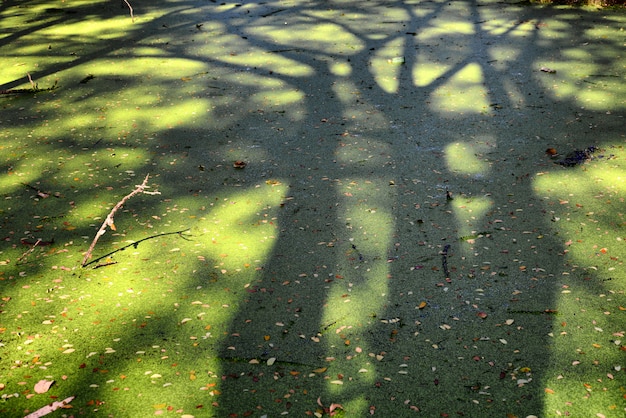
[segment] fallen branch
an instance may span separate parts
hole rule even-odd
[[[41,239],[37,239],[36,243],[35,241],[31,248],[24,253],[17,259],[16,263],[18,263],[22,261],[24,259],[31,253],[33,252],[38,245],[42,242]]]
[[[37,418],[42,417],[55,411],[60,408],[71,408],[67,405],[76,397],[71,396],[61,401],[56,401],[50,404],[45,406],[34,412],[26,416],[25,418]]]
[[[99,238],[105,234],[108,225],[113,231],[117,230],[114,224],[114,215],[124,204],[128,200],[137,194],[141,193],[154,194],[160,194],[158,191],[154,192],[146,192],[147,184],[150,175],[146,175],[144,181],[134,189],[131,193],[127,195],[115,205],[109,214],[108,214],[100,228],[96,234],[89,248],[86,253],[82,262],[81,267],[85,266],[92,253]]]
[[[46,88],[39,88],[37,83],[33,81],[31,76],[28,72],[27,75],[28,79],[31,85],[31,88],[25,89],[18,89],[0,90],[0,95],[8,95],[24,93],[35,93],[55,90],[58,86],[57,85],[57,81],[54,82],[53,86]]]

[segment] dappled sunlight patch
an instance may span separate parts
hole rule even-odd
[[[311,66],[285,57],[281,54],[270,51],[257,50],[247,54],[237,55],[239,54],[224,56],[220,61],[226,64],[234,64],[247,70],[254,68],[259,69],[261,68],[280,75],[288,75],[294,77],[309,77],[314,75],[315,71]]]
[[[355,181],[344,187],[340,187],[338,191],[345,190],[344,196],[346,204],[344,215],[349,228],[343,233],[349,235],[342,256],[338,261],[338,271],[330,282],[320,324],[334,323],[338,327],[349,327],[357,339],[369,328],[378,324],[373,318],[382,310],[388,301],[390,265],[386,261],[394,224],[390,213],[383,208],[368,206],[378,201],[380,192],[376,192],[369,198],[357,203],[355,195],[364,198],[377,186],[365,181],[364,186],[368,189],[362,192]]]
[[[86,69],[97,76],[110,77],[118,77],[123,78],[133,76],[140,77],[144,77],[148,79],[159,79],[163,81],[177,80],[181,80],[185,81],[185,77],[191,77],[197,75],[206,74],[207,68],[206,64],[198,61],[186,58],[142,56],[136,58],[116,57],[115,52],[105,58],[92,61]],[[142,88],[141,84],[137,84],[137,88]],[[154,90],[149,85],[146,89]]]
[[[471,175],[486,175],[490,168],[489,163],[483,160],[478,157],[480,150],[472,144],[460,142],[455,142],[447,145],[444,150],[446,163],[449,170],[460,174]]]
[[[458,234],[462,239],[463,242],[473,245],[475,241],[475,237],[480,237],[483,233],[479,230],[484,223],[485,214],[493,207],[493,201],[489,196],[466,197],[460,196],[455,198],[452,202],[453,211],[458,225]]]
[[[481,66],[476,63],[470,63],[465,66],[455,74],[450,77],[447,82],[432,92],[431,97],[432,103],[430,107],[435,112],[442,115],[459,112],[480,114],[489,112],[489,98],[488,93],[484,85],[484,77]]]
[[[605,110],[609,108],[617,109],[623,106],[622,102],[623,95],[618,91],[613,90],[609,91],[599,91],[589,88],[580,92],[577,97],[580,104],[586,108],[593,110]]]
[[[302,102],[304,98],[304,94],[302,91],[295,89],[286,89],[278,91],[268,91],[268,90],[256,93],[250,96],[250,99],[259,105],[268,104],[275,106],[285,106],[297,104]]]
[[[278,208],[284,196],[284,185],[280,186],[264,185],[257,188],[233,194],[214,204],[212,209],[206,216],[207,220],[202,227],[202,240],[205,244],[206,258],[213,260],[215,269],[224,274],[261,266],[267,261],[278,237],[278,221],[276,217]]]
[[[295,24],[276,26],[278,25],[260,25],[248,28],[247,32],[254,35],[261,39],[265,39],[275,44],[316,51],[326,54],[339,53],[344,53],[346,49],[352,50],[356,53],[364,48],[363,42],[353,34],[347,31],[340,25],[332,23],[295,23]]]
[[[516,23],[506,19],[498,18],[492,18],[487,21],[482,23],[481,28],[483,31],[493,36],[500,36],[508,34],[511,30],[515,27]]]
[[[0,186],[4,192],[4,193],[9,194],[25,187],[25,185],[36,185],[38,180],[41,179],[41,172],[48,172],[49,163],[43,159],[30,159],[27,161],[23,159],[23,155],[14,155],[13,158],[8,159],[6,163],[8,163],[10,168],[6,174],[0,177]],[[7,197],[7,201],[11,198]]]
[[[438,39],[441,37],[447,37],[452,33],[456,35],[471,35],[475,34],[474,23],[460,20],[441,20],[436,20],[433,25],[423,30],[420,35],[420,38],[425,40],[430,39]]]
[[[169,129],[178,126],[192,124],[200,118],[206,118],[207,109],[210,108],[210,101],[196,98],[183,100],[172,103],[165,102],[158,106],[144,107],[139,110],[130,111],[124,107],[110,108],[107,113],[106,119],[129,124],[139,123],[151,126],[151,129]]]
[[[374,78],[379,87],[386,92],[392,94],[397,93],[399,82],[399,75],[405,65],[404,56],[405,40],[402,38],[395,38],[376,50],[371,60],[371,70]]]
[[[338,80],[332,87],[338,99],[344,103],[348,103],[355,100],[355,99],[360,93],[357,88],[351,80]]]
[[[412,76],[414,81],[415,86],[422,87],[426,87],[434,82],[452,68],[452,65],[434,64],[436,63],[431,62],[425,57],[422,61],[422,59],[413,66]]]
[[[128,30],[132,28],[132,21],[124,16],[124,18],[116,19],[94,20],[81,20],[71,23],[66,23],[62,25],[56,25],[42,30],[37,33],[52,39],[58,37],[65,39],[69,36],[74,36],[79,35],[84,39],[88,39],[92,37],[92,40],[104,40],[120,38],[126,36]]]
[[[341,143],[335,152],[335,156],[338,162],[358,166],[373,167],[379,167],[389,162],[392,151],[389,145],[383,142],[374,140],[367,140],[368,146],[360,146],[361,142],[359,141]],[[369,184],[373,184],[368,179]]]
[[[560,286],[555,305],[559,315],[554,318],[553,331],[549,334],[552,359],[541,384],[545,387],[544,412],[563,415],[585,410],[591,415],[610,416],[623,414],[623,375],[626,369],[625,357],[626,343],[623,318],[626,311],[626,297],[623,284],[625,279],[623,262],[626,257],[624,229],[626,218],[622,210],[626,188],[626,168],[623,163],[623,144],[617,144],[598,151],[592,160],[580,166],[542,173],[533,180],[535,194],[542,199],[546,214],[552,221],[552,228],[560,240],[559,255],[564,260],[560,271],[554,271]],[[596,399],[592,404],[590,398]]]
[[[626,170],[614,169],[608,170],[603,166],[614,161],[597,159],[587,164],[585,171],[579,170],[556,171],[537,177],[534,182],[535,193],[542,197],[555,225],[560,231],[565,253],[576,259],[576,264],[583,268],[593,267],[595,271],[603,271],[606,275],[619,268],[622,243],[626,238],[621,230],[626,224],[626,216],[618,209],[624,200],[622,196],[626,189]]]
[[[351,75],[352,73],[352,66],[347,62],[332,62],[330,63],[329,64],[329,69],[331,73],[337,76],[342,77],[347,77]]]
[[[334,281],[327,293],[326,303],[323,310],[322,324],[330,323],[335,321],[342,324],[358,327],[355,332],[365,332],[371,319],[373,313],[379,312],[388,301],[388,279],[389,269],[387,265],[379,263],[370,268],[363,262],[360,271],[351,272],[347,270]]]
[[[496,45],[492,45],[488,50],[489,55],[491,59],[491,65],[500,71],[504,71],[508,69],[510,65],[514,63],[519,59],[520,51],[506,47]],[[509,81],[506,79],[502,81]]]

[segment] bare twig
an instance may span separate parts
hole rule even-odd
[[[129,1],[127,0],[123,0],[126,5],[128,6],[130,14],[131,19],[134,24],[134,12],[132,7]]]
[[[44,88],[39,88],[37,83],[34,82],[30,74],[27,72],[27,76],[30,83],[31,87],[30,89],[18,89],[0,90],[0,95],[9,95],[23,93],[35,93],[55,90],[58,86],[57,85],[57,80],[52,87]]]
[[[182,230],[170,232],[161,233],[147,237],[135,242],[126,245],[122,247],[116,249],[95,259],[94,259],[83,265],[85,267],[98,262],[111,256],[132,246],[136,249],[141,242],[154,239],[160,237],[169,235],[178,234],[182,238],[188,240],[182,233],[190,230],[187,228]],[[110,265],[117,263],[112,261],[97,264],[94,268],[104,267]]]
[[[106,231],[108,225],[113,231],[117,230],[114,224],[114,215],[124,204],[127,200],[140,193],[157,194],[160,192],[145,192],[149,175],[146,175],[144,181],[134,189],[131,193],[127,195],[115,205],[109,214],[108,214],[100,228],[96,234],[88,250],[85,255],[81,265],[81,268],[85,266],[93,251],[98,240]]]
[[[22,261],[24,259],[31,253],[35,250],[35,249],[42,241],[41,239],[37,239],[33,246],[19,257],[16,262],[18,263]]]
[[[27,74],[28,78],[30,83],[33,90],[37,90],[38,89],[38,85],[34,83],[34,81],[32,79],[30,74],[28,72]]]

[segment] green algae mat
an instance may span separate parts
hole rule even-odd
[[[0,415],[9,417],[148,416],[189,417],[367,416],[480,417],[623,417],[626,410],[626,230],[625,69],[625,11],[518,4],[506,1],[158,1],[1,2],[0,44]]]

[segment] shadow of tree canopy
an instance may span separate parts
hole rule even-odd
[[[1,13],[18,23],[0,41],[7,68],[0,89],[23,86],[26,72],[43,87],[59,80],[59,91],[1,97],[3,191],[0,289],[3,315],[0,378],[8,393],[0,412],[32,412],[50,401],[30,388],[41,378],[56,380],[51,396],[75,396],[73,413],[184,414],[203,416],[273,416],[284,413],[322,416],[342,410],[346,416],[411,414],[480,416],[584,413],[620,414],[623,410],[623,281],[624,105],[622,61],[624,14],[471,0],[454,2],[424,1],[245,2],[169,1],[134,6],[137,19],[133,25],[122,2],[81,2],[51,9],[48,2],[3,3]],[[79,269],[80,261],[107,212],[147,174],[159,196],[143,195],[130,200],[96,248],[95,257],[117,249],[99,269]],[[600,148],[588,164],[567,169],[555,163],[573,149]],[[556,148],[557,157],[545,156],[546,148]],[[189,228],[189,234],[161,235]]]

